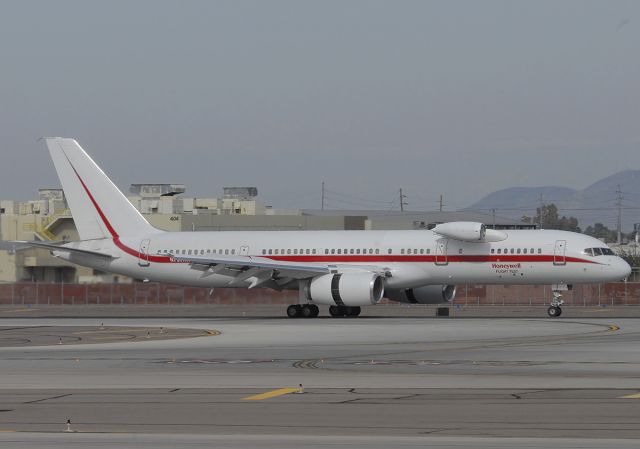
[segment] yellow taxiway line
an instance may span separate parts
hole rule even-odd
[[[619,398],[630,399],[640,399],[640,393],[636,393],[637,394],[626,395]]]
[[[300,388],[282,388],[263,393],[243,398],[243,400],[250,400],[255,401],[268,399],[288,394],[298,392],[300,391]]]

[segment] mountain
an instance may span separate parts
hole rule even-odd
[[[529,187],[512,187],[500,190],[492,193],[465,209],[490,212],[494,209],[498,215],[513,218],[519,218],[525,215],[531,216],[535,214],[535,209],[540,206],[541,202],[546,204],[553,203],[558,207],[560,215],[573,216],[579,220],[580,225],[583,229],[597,222],[601,222],[612,229],[616,227],[617,219],[617,190],[619,184],[622,195],[622,214],[623,232],[632,232],[635,223],[640,223],[640,170],[625,170],[602,179],[581,190],[555,186]]]

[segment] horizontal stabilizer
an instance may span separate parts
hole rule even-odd
[[[46,249],[53,251],[76,253],[89,255],[106,258],[112,259],[116,257],[109,254],[78,248],[66,246],[63,242],[57,243],[48,243],[37,241],[14,241],[10,243],[26,245],[28,246]]]

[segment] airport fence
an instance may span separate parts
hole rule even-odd
[[[214,290],[154,283],[110,284],[80,284],[16,283],[14,284],[0,284],[0,305],[21,305],[25,306],[46,305],[235,305],[262,305],[295,303],[299,297],[296,291],[279,292],[266,289],[244,289],[222,288]],[[542,305],[549,304],[553,296],[550,286],[527,286],[459,285],[456,298],[453,304],[463,305],[512,306]],[[567,305],[580,306],[640,306],[640,282],[619,282],[616,283],[576,285],[572,290],[563,293],[563,299]],[[382,304],[398,304],[384,300]]]

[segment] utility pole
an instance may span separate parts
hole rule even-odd
[[[539,211],[540,209],[539,216],[539,225],[540,229],[543,229],[544,219],[544,206],[543,193],[539,193],[539,200],[540,206]]]
[[[321,202],[321,210],[324,210],[325,190],[325,183],[326,182],[322,181],[322,185]]]
[[[403,190],[401,187],[399,190],[400,209],[400,211],[404,211],[404,206],[406,206],[409,204],[404,200],[408,197],[407,196],[403,194]]]
[[[619,246],[622,242],[622,230],[621,232],[622,224],[622,205],[623,195],[619,184],[616,191],[616,206],[618,210],[617,219],[617,243]]]
[[[442,212],[443,210],[444,203],[443,202],[443,196],[444,195],[440,194],[439,205],[439,211]]]

